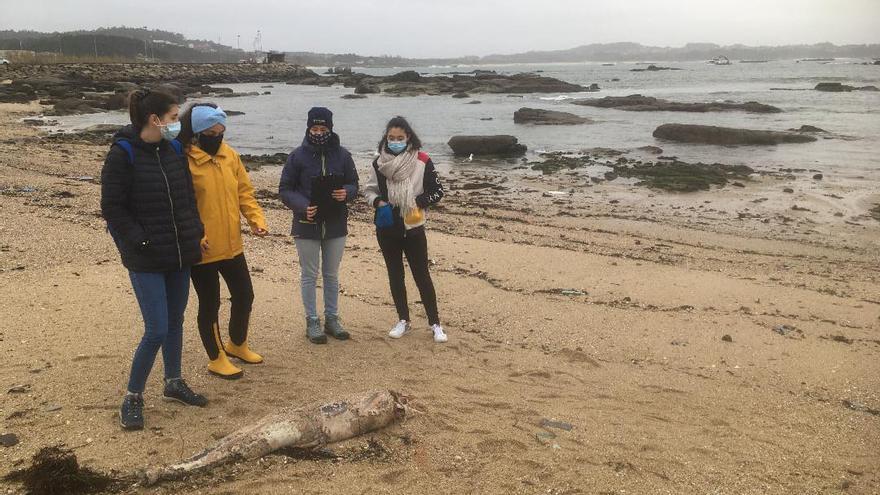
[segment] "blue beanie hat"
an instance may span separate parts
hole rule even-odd
[[[333,125],[333,115],[331,111],[324,107],[314,107],[309,110],[308,115],[307,128],[310,128],[316,125],[323,125],[332,131]]]
[[[227,114],[221,109],[208,106],[197,106],[192,109],[191,118],[192,129],[194,133],[200,133],[218,124],[226,126]]]

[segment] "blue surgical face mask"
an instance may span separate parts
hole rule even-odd
[[[162,138],[166,140],[171,141],[177,138],[181,129],[181,123],[178,121],[168,124],[160,125],[160,131]]]
[[[407,147],[407,141],[388,141],[387,146],[390,151],[395,154],[398,154],[404,151]]]

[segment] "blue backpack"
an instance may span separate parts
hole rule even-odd
[[[118,145],[127,153],[129,160],[129,164],[132,165],[134,164],[134,153],[132,145],[130,141],[126,139],[121,139],[113,143],[114,145]],[[175,139],[168,142],[172,145],[172,146],[179,157],[184,157],[183,145],[177,140]]]

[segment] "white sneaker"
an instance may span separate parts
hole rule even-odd
[[[443,327],[438,324],[434,324],[436,325],[432,325],[431,329],[433,333],[433,338],[435,343],[444,343],[448,341],[448,338],[444,331]]]
[[[396,339],[400,338],[410,330],[411,326],[409,322],[405,320],[400,320],[389,333],[389,337]]]

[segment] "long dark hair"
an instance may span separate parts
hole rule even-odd
[[[195,134],[192,127],[192,112],[194,108],[204,106],[214,108],[218,108],[218,105],[208,102],[203,103],[198,103],[191,105],[185,110],[180,119],[181,123],[181,129],[177,139],[180,143],[187,147],[189,147],[194,142]]]
[[[136,129],[142,129],[147,123],[148,117],[153,114],[161,116],[169,112],[172,107],[179,104],[177,97],[161,91],[152,91],[148,89],[139,89],[132,91],[129,95],[129,111],[131,123]]]
[[[387,148],[387,135],[390,130],[394,128],[399,128],[403,130],[407,136],[408,145],[410,150],[420,150],[422,146],[421,140],[420,139],[407,120],[401,116],[396,116],[389,121],[378,144],[378,150],[380,153]]]

